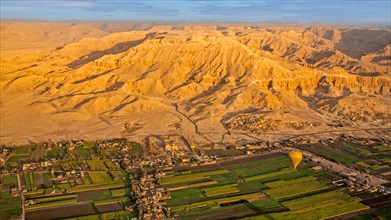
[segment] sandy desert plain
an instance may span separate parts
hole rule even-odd
[[[138,217],[142,219],[359,219],[389,219],[391,161],[391,31],[388,27],[374,26],[256,24],[181,23],[161,24],[143,22],[30,22],[1,20],[0,101],[0,143],[1,181],[0,218],[43,219],[128,219]],[[297,170],[292,168],[287,152],[299,149],[305,157]]]

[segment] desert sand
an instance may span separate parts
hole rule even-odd
[[[256,116],[253,127],[261,127],[256,136],[266,140],[298,134],[330,130],[339,123],[344,122],[344,129],[389,128],[391,124],[390,118],[391,82],[390,77],[391,55],[391,30],[380,27],[310,26],[301,25],[191,24],[157,25],[145,23],[73,23],[23,22],[1,21],[0,143],[17,144],[38,141],[73,139],[100,139],[123,137],[140,140],[151,134],[181,134],[197,144],[233,143],[250,137],[251,132],[240,126],[241,117]],[[127,122],[132,129],[124,130]]]

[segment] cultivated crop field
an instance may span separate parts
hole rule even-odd
[[[0,219],[8,219],[20,216],[22,212],[22,205],[21,192],[24,196],[25,200],[24,206],[26,219],[60,219],[78,216],[86,216],[85,219],[94,219],[107,218],[111,219],[120,218],[126,219],[137,215],[137,211],[131,211],[124,209],[133,202],[130,198],[132,192],[129,185],[130,173],[124,171],[119,165],[115,158],[111,158],[106,155],[106,148],[98,145],[94,142],[86,142],[82,144],[74,143],[73,147],[65,147],[67,143],[56,144],[36,144],[13,147],[9,154],[4,157],[6,163],[0,176]],[[132,143],[132,153],[142,153],[142,147],[138,144]],[[14,174],[17,168],[19,172],[21,190],[18,189],[18,176]],[[120,157],[127,153],[115,148],[109,149],[115,149]]]
[[[376,175],[381,175],[389,173],[391,170],[389,164],[391,161],[391,150],[390,146],[379,144],[370,144],[366,145],[357,143],[354,143],[344,140],[339,139],[334,142],[326,144],[318,144],[298,145],[297,147],[311,152],[337,162],[349,165],[354,165],[356,169],[361,170],[365,170]]]
[[[10,189],[16,187],[18,182],[17,179],[16,175],[0,175],[0,219],[6,219],[10,218],[14,215],[19,215],[21,212],[21,197],[12,195]]]
[[[205,194],[207,197],[211,197],[219,195],[223,195],[233,193],[239,192],[239,190],[236,186],[238,185],[236,184],[232,184],[234,185],[228,185],[218,186],[216,187],[206,188],[202,190]]]
[[[26,215],[35,219],[40,219],[35,216],[41,216],[45,210],[49,211],[53,216],[57,216],[58,214],[52,210],[57,210],[63,217],[68,216],[73,213],[66,213],[67,207],[71,206],[78,210],[78,206],[79,207],[87,205],[87,208],[82,209],[82,208],[78,211],[78,215],[86,215],[94,213],[95,209],[99,211],[106,212],[119,211],[123,210],[124,206],[130,204],[131,202],[130,198],[123,193],[129,194],[129,188],[122,188],[118,189],[87,190],[78,192],[65,195],[56,195],[44,196],[29,198],[34,204],[26,206]]]
[[[327,186],[319,182],[314,178],[310,176],[309,177],[305,177],[291,180],[287,181],[282,180],[268,183],[264,184],[269,187],[270,187],[270,189],[264,190],[267,194],[279,199],[308,193],[315,191],[321,190],[327,188]]]
[[[333,191],[327,192],[292,200],[286,202],[282,202],[282,205],[288,208],[290,211],[283,212],[279,213],[272,213],[254,217],[248,218],[249,219],[321,219],[339,215],[355,211],[367,209],[370,208],[365,205],[359,202],[360,198],[350,196],[340,191],[337,190]]]
[[[109,175],[104,171],[91,171],[90,170],[89,175],[91,179],[94,184],[108,184],[113,182],[113,181]]]
[[[107,169],[105,163],[103,161],[99,160],[87,160],[87,162],[91,170],[105,170]]]
[[[358,159],[356,154],[342,149],[332,148],[324,145],[318,144],[312,144],[310,145],[302,145],[298,146],[299,148],[312,152],[316,154],[336,161],[341,163],[350,164],[357,162],[360,159]]]
[[[288,157],[284,155],[277,155],[273,157],[255,161],[251,160],[247,162],[241,159],[238,163],[232,162],[225,166],[209,170],[201,169],[184,170],[175,172],[168,172],[162,180],[162,185],[169,190],[171,197],[166,202],[178,219],[224,219],[228,217],[233,218],[270,219],[314,219],[325,218],[368,208],[367,206],[359,202],[360,198],[350,196],[332,185],[330,180],[318,180],[316,176],[324,176],[330,173],[326,171],[314,171],[310,169],[310,165],[303,162],[299,165],[298,169],[294,170]]]

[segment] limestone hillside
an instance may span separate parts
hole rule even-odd
[[[244,120],[265,132],[299,132],[329,129],[341,123],[350,128],[375,127],[390,127],[391,69],[391,31],[377,27],[350,27],[259,25],[170,25],[164,26],[124,24],[113,26],[86,23],[75,25],[63,24],[63,28],[22,24],[12,22],[7,25],[2,24],[1,43],[1,138],[1,143],[71,138],[102,138],[126,136],[142,137],[151,134],[181,133],[195,140],[215,143],[226,140],[236,140],[235,132],[260,132],[242,125]],[[130,124],[131,130],[125,132],[124,123]]]

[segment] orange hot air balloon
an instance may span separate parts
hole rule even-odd
[[[289,156],[294,167],[294,169],[296,169],[298,165],[299,165],[302,160],[302,153],[299,151],[291,151],[289,154]]]

